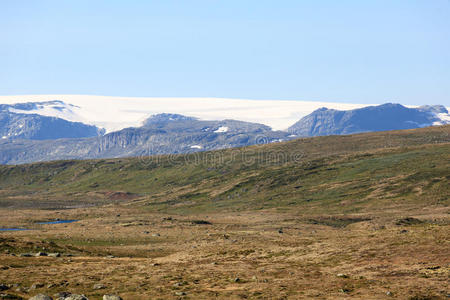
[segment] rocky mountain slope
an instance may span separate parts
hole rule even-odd
[[[278,142],[296,138],[323,135],[350,134],[354,133],[416,128],[450,123],[450,115],[444,106],[423,106],[416,108],[408,108],[398,104],[386,104],[345,111],[323,108],[317,110],[297,122],[286,131],[274,131],[267,125],[233,120],[211,121],[202,120],[189,116],[165,113],[154,115],[142,121],[140,127],[130,127],[104,135],[105,130],[95,126],[67,120],[72,115],[76,116],[78,107],[58,100],[53,101],[21,103],[0,106],[0,164],[17,164],[49,160],[107,158],[187,153]]]
[[[93,137],[103,135],[104,130],[92,125],[87,125],[80,122],[73,122],[57,117],[51,117],[27,112],[34,111],[40,105],[37,103],[18,103],[20,104],[8,105],[0,104],[0,138],[10,140],[20,139],[39,140],[43,140],[65,138],[78,138]],[[60,101],[45,103],[51,105],[57,109]]]
[[[358,109],[343,111],[325,108],[319,109],[304,117],[288,129],[289,132],[303,137],[348,134],[367,132],[393,130],[410,129],[424,127],[434,125],[441,125],[450,123],[450,118],[447,109],[443,106],[439,105],[433,106],[423,106],[416,108],[408,108],[398,104],[387,103],[379,106],[371,106]]]
[[[264,125],[233,120],[215,121],[203,121],[181,115],[169,114],[160,114],[151,117],[145,121],[143,127],[128,128],[98,137],[74,139],[61,139],[41,141],[23,140],[0,140],[0,164],[18,164],[30,162],[67,159],[111,158],[118,157],[145,156],[157,154],[188,153],[199,151],[220,149],[276,142],[290,139],[288,132],[272,131],[269,127]]]

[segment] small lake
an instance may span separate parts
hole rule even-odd
[[[56,221],[38,222],[35,224],[44,225],[61,224],[71,223],[79,221],[80,220],[54,220]],[[0,228],[0,231],[22,231],[29,230],[31,229],[23,228]]]
[[[22,228],[0,228],[0,231],[21,231],[28,230],[30,229]]]
[[[54,220],[56,221],[40,222],[36,223],[42,225],[51,224],[60,224],[71,223],[79,221],[80,220]]]

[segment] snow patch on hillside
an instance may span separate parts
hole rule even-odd
[[[220,127],[216,130],[213,132],[218,133],[224,133],[228,131],[229,129],[229,128],[225,126],[222,126]]]

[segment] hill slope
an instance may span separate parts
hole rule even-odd
[[[325,209],[330,212],[353,212],[364,209],[384,209],[397,205],[417,205],[422,206],[448,204],[449,194],[448,183],[450,179],[450,125],[411,130],[371,133],[346,136],[335,136],[301,139],[283,143],[184,155],[84,161],[63,161],[17,166],[0,166],[0,177],[1,207],[29,206],[52,207],[65,207],[73,205],[98,204],[109,203],[114,200],[130,200],[149,209],[178,212],[199,211],[257,209],[275,207],[279,209],[300,207],[310,210]]]

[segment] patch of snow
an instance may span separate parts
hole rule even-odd
[[[7,136],[2,136],[2,139],[7,139]]]
[[[229,128],[225,126],[222,126],[220,127],[216,130],[213,132],[218,133],[224,133],[228,131],[229,129]]]
[[[189,148],[194,149],[201,149],[204,148],[200,145],[193,145]]]
[[[444,124],[449,124],[450,122],[450,113],[441,113],[437,114],[437,116],[443,123]]]

